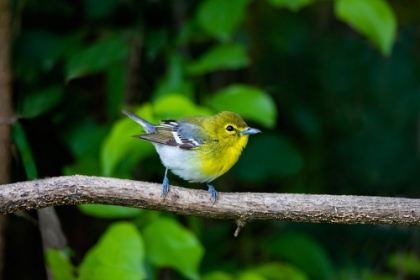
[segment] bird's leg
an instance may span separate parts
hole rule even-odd
[[[162,193],[163,199],[165,199],[167,194],[169,190],[169,181],[167,176],[168,168],[166,168],[166,169],[163,182],[162,187]]]
[[[207,183],[208,189],[208,190],[210,193],[213,204],[215,203],[218,195],[218,192],[216,190],[211,184]]]

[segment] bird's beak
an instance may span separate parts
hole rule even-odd
[[[259,133],[261,133],[261,131],[260,130],[255,128],[248,127],[243,131],[240,133],[243,135],[251,135]]]

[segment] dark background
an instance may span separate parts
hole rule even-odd
[[[249,125],[260,128],[264,133],[252,137],[237,166],[213,183],[220,192],[271,192],[418,197],[420,138],[420,55],[419,2],[386,1],[397,20],[397,29],[389,51],[374,40],[375,33],[366,34],[340,20],[336,11],[338,2],[297,2],[288,8],[279,1],[235,1],[223,4],[219,1],[120,1],[114,0],[42,1],[12,1],[13,29],[13,85],[16,109],[21,118],[13,131],[16,146],[13,162],[13,181],[76,174],[116,177],[158,182],[163,179],[164,169],[149,144],[133,141],[132,135],[140,132],[140,128],[128,120],[122,124],[121,108],[141,112],[149,121],[197,113],[212,114],[224,109],[236,111],[244,116]],[[70,260],[76,267],[82,263],[84,256],[110,224],[122,219],[135,225],[141,235],[152,221],[164,218],[174,220],[204,247],[205,254],[197,259],[200,264],[197,274],[212,279],[296,279],[420,279],[419,228],[409,227],[311,224],[265,221],[247,225],[237,239],[232,236],[235,226],[232,222],[175,216],[147,211],[133,212],[121,210],[116,216],[109,210],[65,206],[56,208],[70,250]],[[36,223],[21,215],[7,215],[4,279],[46,279],[41,239]],[[158,264],[149,253],[146,240],[146,265],[149,279],[185,279],[182,268]],[[224,90],[234,84],[247,85],[227,102],[218,101]],[[203,189],[204,185],[186,183],[171,174],[170,184]],[[209,51],[221,46],[235,46],[206,58]],[[261,272],[261,266],[273,265],[273,272]],[[179,254],[188,261],[189,255],[180,247]],[[170,96],[176,100],[169,104],[161,102]],[[375,15],[359,13],[369,20]],[[31,210],[28,214],[36,219],[38,214]],[[259,103],[252,98],[262,98],[265,102]]]

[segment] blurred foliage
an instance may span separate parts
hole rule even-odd
[[[55,250],[51,249],[47,251],[45,256],[47,265],[55,279],[68,280],[72,280],[76,279],[75,274],[75,270],[74,268],[67,257],[61,252],[57,250]]]
[[[218,45],[206,52],[200,57],[195,61],[190,64],[187,69],[190,74],[196,75],[208,73],[217,70],[222,70],[224,69],[229,70],[239,69],[248,66],[250,62],[243,48],[239,45]]]
[[[199,267],[204,251],[202,246],[195,235],[180,225],[177,221],[166,218],[161,218],[151,222],[144,230],[144,234],[148,256],[150,259],[151,263],[156,265],[156,267],[171,267],[177,270],[186,277],[190,279],[199,279]]]
[[[96,245],[92,248],[87,253],[79,267],[79,279],[100,279],[104,280],[109,279],[146,279],[144,242],[141,235],[137,230],[135,226],[127,222],[119,222],[112,225],[102,236]]]
[[[296,0],[262,0],[142,1],[92,0],[24,1],[11,1],[14,19],[13,66],[16,108],[20,118],[12,130],[18,156],[12,173],[16,181],[54,176],[80,174],[161,182],[164,170],[151,144],[131,137],[142,133],[141,127],[120,113],[125,107],[151,122],[191,115],[212,115],[224,109],[240,113],[250,125],[261,129],[264,133],[251,138],[241,158],[234,168],[214,183],[219,191],[286,192],[419,197],[419,173],[420,47],[418,3],[392,0],[338,0],[334,1]],[[157,212],[106,205],[83,205],[76,207],[61,207],[57,209],[73,255],[51,250],[46,253],[45,260],[55,279],[279,279],[415,279],[419,277],[419,230],[414,228],[374,226],[313,225],[266,221],[248,225],[235,240],[232,235],[234,226],[228,222],[177,216]],[[44,268],[35,261],[40,259],[41,240],[32,226],[18,217],[12,216],[7,229],[5,279],[46,279]],[[170,174],[171,185],[193,186]]]
[[[392,269],[398,271],[399,274],[414,277],[420,277],[420,259],[417,254],[416,254],[412,252],[408,253],[395,253],[389,256],[388,261],[388,266]]]
[[[277,110],[274,102],[270,96],[257,88],[245,85],[235,84],[227,87],[216,93],[209,98],[209,103],[211,107],[215,108],[216,111],[222,111],[227,110],[236,112],[246,119],[249,119],[268,128],[274,128],[277,115]]]
[[[247,7],[251,0],[223,1],[225,0],[206,0],[201,3],[196,13],[197,21],[200,26],[210,35],[222,41],[232,40],[231,39],[234,33],[243,21],[246,14]],[[223,53],[219,58],[224,58]]]
[[[387,2],[382,0],[373,0],[369,1],[357,0],[337,0],[337,4],[335,5],[337,17],[353,26],[357,30],[372,40],[382,52],[383,54],[388,55],[390,54],[396,31],[396,19],[394,14]]]
[[[293,232],[277,236],[269,240],[264,243],[266,249],[270,254],[275,255],[290,262],[295,264],[304,271],[306,271],[310,279],[336,279],[333,276],[334,272],[332,263],[324,249],[314,240],[311,237],[301,233]]]

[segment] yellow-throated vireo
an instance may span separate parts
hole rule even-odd
[[[169,168],[173,173],[190,182],[205,183],[207,184],[213,203],[215,203],[218,194],[214,187],[209,183],[225,173],[237,162],[248,141],[248,136],[257,133],[261,133],[261,131],[247,126],[243,119],[236,113],[225,111],[213,116],[196,116],[184,117],[178,120],[162,120],[159,125],[152,124],[134,114],[124,110],[122,112],[135,121],[143,127],[146,133],[134,137],[149,141],[154,145],[166,170],[162,186],[162,195],[165,198],[169,190],[169,181],[167,177],[167,172]]]

